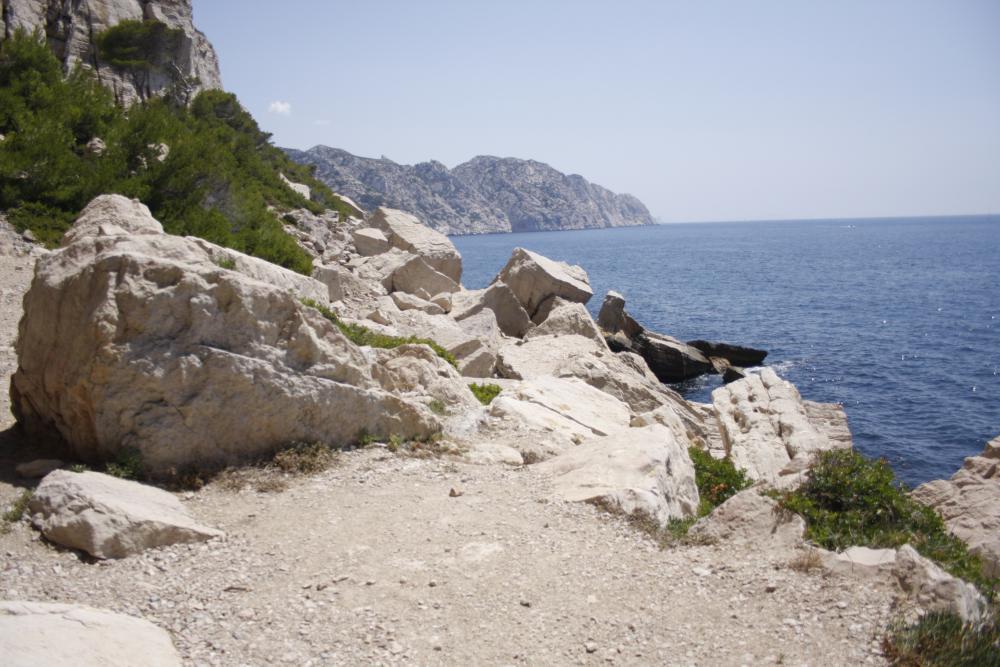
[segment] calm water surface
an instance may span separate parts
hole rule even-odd
[[[964,457],[980,451],[988,440],[1000,433],[1000,216],[967,218],[682,224],[640,228],[452,237],[464,259],[464,285],[475,289],[489,283],[517,245],[586,268],[596,295],[588,306],[595,316],[608,289],[624,293],[628,311],[646,327],[685,340],[700,338],[745,344],[770,350],[767,363],[796,385],[805,398],[845,405],[857,448],[869,455],[887,457],[901,478],[911,485],[953,474]],[[707,401],[720,380],[712,375],[676,387],[690,400]]]

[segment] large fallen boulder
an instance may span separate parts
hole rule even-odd
[[[986,576],[1000,577],[1000,436],[988,443],[980,455],[966,458],[961,469],[948,480],[937,480],[918,486],[911,494],[914,499],[933,508],[942,516],[950,532],[968,544],[970,551],[982,559]]]
[[[714,372],[714,367],[708,358],[695,348],[669,336],[647,331],[624,310],[625,300],[619,293],[611,291],[607,294],[598,317],[598,324],[603,332],[609,347],[616,352],[632,352],[644,358],[652,371],[661,382],[678,382]]]
[[[510,258],[495,280],[504,283],[510,287],[529,316],[533,317],[540,306],[547,299],[556,295],[571,302],[586,303],[593,295],[586,272],[583,268],[554,260],[522,248],[515,248]]]
[[[434,268],[422,256],[413,256],[394,269],[391,275],[391,291],[402,291],[429,299],[431,295],[456,292],[461,289],[458,282]]]
[[[846,428],[846,416],[840,406],[827,406],[824,420],[810,419],[810,412],[794,385],[780,378],[770,368],[764,368],[759,375],[755,374],[716,389],[712,394],[714,408],[718,418],[727,454],[737,468],[744,469],[752,479],[785,485],[799,480],[815,454],[827,450],[851,447],[850,441],[844,442],[841,435]],[[834,420],[834,413],[839,414],[840,420]]]
[[[763,350],[725,343],[700,340],[693,340],[686,344],[697,349],[709,358],[717,357],[728,361],[732,366],[741,367],[751,367],[761,365],[769,352]]]
[[[68,547],[82,550],[97,558],[123,558],[149,549],[173,544],[203,541],[223,535],[220,531],[198,524],[187,512],[179,500],[170,493],[153,487],[95,472],[75,472],[56,470],[47,475],[41,482],[30,499],[28,509],[33,524],[50,541]]]
[[[380,229],[373,228],[362,228],[352,231],[352,239],[358,254],[365,257],[381,254],[388,251],[391,246],[387,238]]]
[[[31,288],[26,295],[16,348],[19,366],[11,382],[12,407],[21,428],[35,437],[56,439],[76,457],[90,461],[112,459],[121,449],[137,448],[149,473],[162,476],[185,466],[217,466],[257,458],[295,441],[349,444],[366,432],[423,439],[439,431],[442,424],[424,404],[387,393],[371,375],[371,360],[319,312],[302,304],[299,294],[279,286],[305,280],[327,288],[316,281],[270,265],[266,279],[258,279],[259,265],[240,255],[233,271],[217,266],[210,243],[162,234],[126,236],[86,236],[39,259]],[[127,211],[128,199],[114,197]]]
[[[130,616],[78,605],[33,602],[3,601],[0,605],[0,642],[4,667],[26,667],[71,665],[79,667],[133,667],[137,665],[152,667],[180,667],[182,661],[167,632],[148,621]]]
[[[593,438],[539,465],[540,470],[553,474],[553,496],[571,502],[591,502],[616,512],[647,517],[664,527],[670,520],[696,516],[699,498],[694,469],[686,448],[676,441],[670,430],[658,424],[628,429],[603,438]]]
[[[603,337],[585,306],[581,303],[568,301],[558,296],[549,298],[541,304],[533,319],[536,326],[528,332],[526,337],[531,337],[551,335],[580,335],[595,340],[602,347],[606,347]]]
[[[457,320],[462,320],[478,313],[485,309],[493,311],[498,325],[503,333],[511,337],[522,338],[534,325],[511,288],[502,282],[495,282],[486,289],[463,291],[452,294],[451,316]]]
[[[907,543],[897,550],[893,572],[908,599],[924,612],[939,611],[956,613],[964,622],[977,623],[983,620],[988,611],[988,603],[973,585],[949,574],[927,558],[923,557]]]
[[[380,206],[371,217],[370,224],[384,233],[391,246],[418,255],[433,269],[449,278],[456,283],[460,283],[462,272],[462,262],[460,254],[450,240],[443,234],[421,224],[418,218],[405,212]]]

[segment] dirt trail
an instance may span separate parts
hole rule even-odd
[[[23,522],[0,538],[0,599],[79,603],[144,617],[167,629],[190,665],[516,664],[819,665],[885,664],[877,645],[889,616],[890,590],[844,578],[800,572],[789,567],[790,553],[735,552],[727,544],[662,549],[628,523],[589,506],[548,502],[550,481],[533,469],[415,459],[374,448],[342,455],[336,467],[312,478],[296,478],[283,493],[235,492],[216,484],[182,497],[199,520],[226,531],[228,537],[205,544],[169,548],[118,561],[95,562],[45,543]],[[13,367],[10,347],[20,314],[20,297],[30,277],[30,258],[0,254],[0,382],[6,390]],[[9,435],[0,456],[0,502],[5,505],[17,492]],[[12,422],[3,396],[0,431]]]

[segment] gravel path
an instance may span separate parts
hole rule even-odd
[[[0,599],[79,603],[144,617],[166,628],[189,665],[517,664],[816,665],[885,664],[877,645],[890,615],[891,593],[880,584],[799,571],[788,566],[795,554],[737,550],[726,544],[663,549],[626,522],[589,506],[548,502],[549,480],[533,469],[470,465],[441,460],[412,459],[376,448],[343,454],[335,467],[315,477],[294,479],[283,493],[234,492],[217,483],[183,497],[194,516],[226,531],[228,537],[205,544],[167,548],[124,560],[97,562],[47,544],[24,521],[0,536]],[[0,228],[0,432],[11,426],[6,388],[15,362],[11,348],[33,262],[13,235]],[[0,446],[0,501],[4,506],[19,493],[10,434]]]

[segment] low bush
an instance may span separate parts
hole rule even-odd
[[[141,452],[135,448],[127,448],[120,451],[116,456],[114,460],[105,464],[105,473],[122,479],[133,480],[140,480],[144,478],[145,468]]]
[[[950,573],[975,584],[988,596],[995,598],[998,580],[984,576],[981,560],[969,551],[963,542],[949,533],[941,517],[932,509],[913,500],[903,485],[897,481],[887,461],[869,459],[854,450],[835,450],[820,454],[805,483],[795,490],[781,496],[780,501],[784,508],[801,515],[806,521],[808,537],[819,546],[833,550],[839,550],[856,545],[877,548],[894,548],[909,543],[921,554],[937,562]]]
[[[314,308],[329,321],[337,326],[340,331],[356,345],[387,349],[392,349],[409,344],[419,344],[428,346],[441,358],[457,369],[457,361],[454,356],[434,341],[429,339],[419,338],[413,336],[407,337],[390,336],[373,331],[359,324],[350,324],[342,322],[332,310],[311,299],[302,299],[301,302],[308,307]]]
[[[963,623],[959,617],[951,613],[935,612],[926,615],[913,625],[900,625],[892,628],[883,641],[883,651],[892,664],[901,667],[1000,667],[1000,625],[995,617],[980,626]]]
[[[468,385],[472,392],[479,401],[484,405],[488,405],[501,393],[502,388],[495,384],[481,384],[473,383]]]
[[[699,516],[705,516],[736,493],[749,487],[752,483],[743,470],[737,469],[729,458],[716,459],[706,450],[692,446],[688,451],[694,465],[697,485],[700,497]]]
[[[12,526],[23,518],[32,495],[31,490],[24,490],[11,504],[1,517],[2,521],[2,525],[0,525],[0,532],[6,533],[9,532]]]

